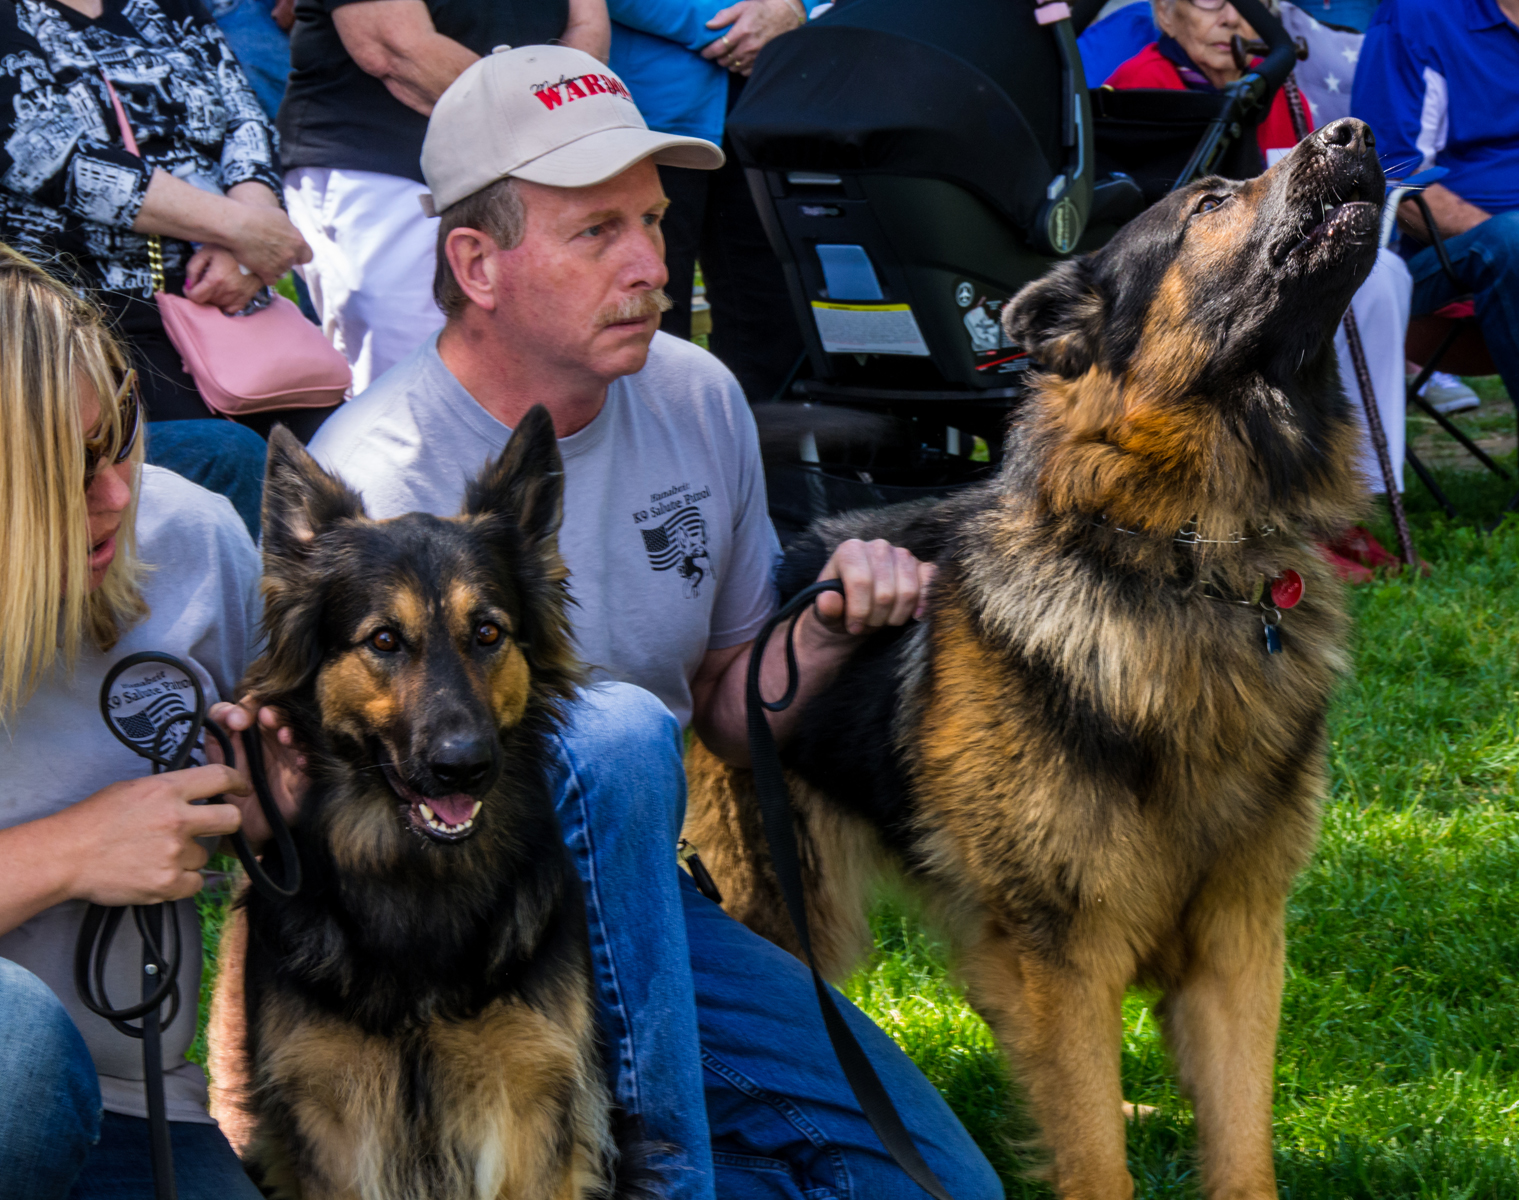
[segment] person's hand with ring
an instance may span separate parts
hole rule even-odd
[[[806,22],[802,0],[741,0],[718,12],[707,24],[708,29],[723,29],[722,33],[702,51],[703,57],[715,61],[727,70],[747,76],[752,70],[755,58],[761,49],[776,36],[791,31]]]

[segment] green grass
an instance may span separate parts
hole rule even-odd
[[[1512,1200],[1519,1195],[1519,516],[1484,534],[1517,485],[1463,469],[1438,474],[1463,516],[1448,523],[1412,476],[1408,501],[1416,544],[1432,573],[1387,579],[1353,589],[1355,675],[1340,690],[1331,717],[1333,779],[1318,854],[1293,893],[1289,915],[1289,964],[1276,1078],[1275,1126],[1281,1195],[1291,1200],[1412,1197],[1446,1200]],[[946,972],[945,951],[902,900],[888,898],[873,913],[878,953],[845,990],[895,1037],[941,1090],[1002,1175],[1010,1197],[1047,1197],[1050,1190],[1021,1176],[1032,1160],[1017,1145],[1031,1133],[988,1029],[965,1005]],[[1158,1115],[1129,1129],[1130,1164],[1142,1198],[1196,1196],[1191,1110],[1175,1086],[1147,995],[1132,993],[1125,1004],[1122,1073],[1126,1098],[1158,1108]],[[1372,524],[1386,545],[1395,544],[1385,513]]]
[[[1513,487],[1483,473],[1451,469],[1437,474],[1463,516],[1449,523],[1410,475],[1408,505],[1417,545],[1432,573],[1385,579],[1353,589],[1355,676],[1342,687],[1331,716],[1333,782],[1318,854],[1293,894],[1289,917],[1289,967],[1276,1079],[1277,1166],[1286,1200],[1418,1197],[1433,1200],[1512,1200],[1519,1195],[1519,697],[1519,518],[1511,516],[1488,535]],[[1010,1197],[1047,1198],[1049,1189],[1021,1178],[1030,1128],[992,1038],[947,976],[944,950],[901,899],[883,900],[872,917],[879,950],[846,990],[904,1047],[947,1098],[1002,1175]],[[1135,993],[1125,1001],[1122,1074],[1126,1098],[1158,1108],[1156,1116],[1129,1129],[1130,1160],[1140,1198],[1196,1195],[1191,1116],[1175,1087],[1146,995]],[[209,935],[224,917],[223,901],[212,897],[201,906]],[[1385,513],[1372,523],[1385,545],[1395,545]]]

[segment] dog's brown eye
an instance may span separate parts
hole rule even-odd
[[[1210,211],[1218,207],[1224,203],[1225,197],[1221,197],[1216,195],[1207,195],[1200,200],[1194,211],[1194,215]]]
[[[369,641],[373,648],[383,653],[393,653],[400,648],[399,639],[393,631],[386,629],[381,629],[372,634]]]
[[[496,644],[501,636],[501,630],[499,626],[491,622],[483,622],[477,627],[476,636],[477,643],[484,646],[490,646]]]

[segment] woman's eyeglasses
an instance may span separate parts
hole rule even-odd
[[[124,375],[112,402],[119,411],[119,442],[112,456],[109,436],[104,435],[85,439],[85,484],[88,489],[102,465],[115,466],[127,462],[140,435],[141,421],[141,404],[136,385],[136,369],[129,369]]]

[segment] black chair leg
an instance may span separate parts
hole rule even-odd
[[[1409,402],[1416,406],[1437,422],[1441,427],[1489,470],[1507,481],[1513,477],[1506,469],[1496,462],[1444,414],[1435,409],[1427,400],[1410,387],[1408,393]]]
[[[1455,507],[1436,482],[1426,467],[1411,448],[1405,447],[1405,461],[1414,471],[1442,509],[1449,520],[1457,516]]]

